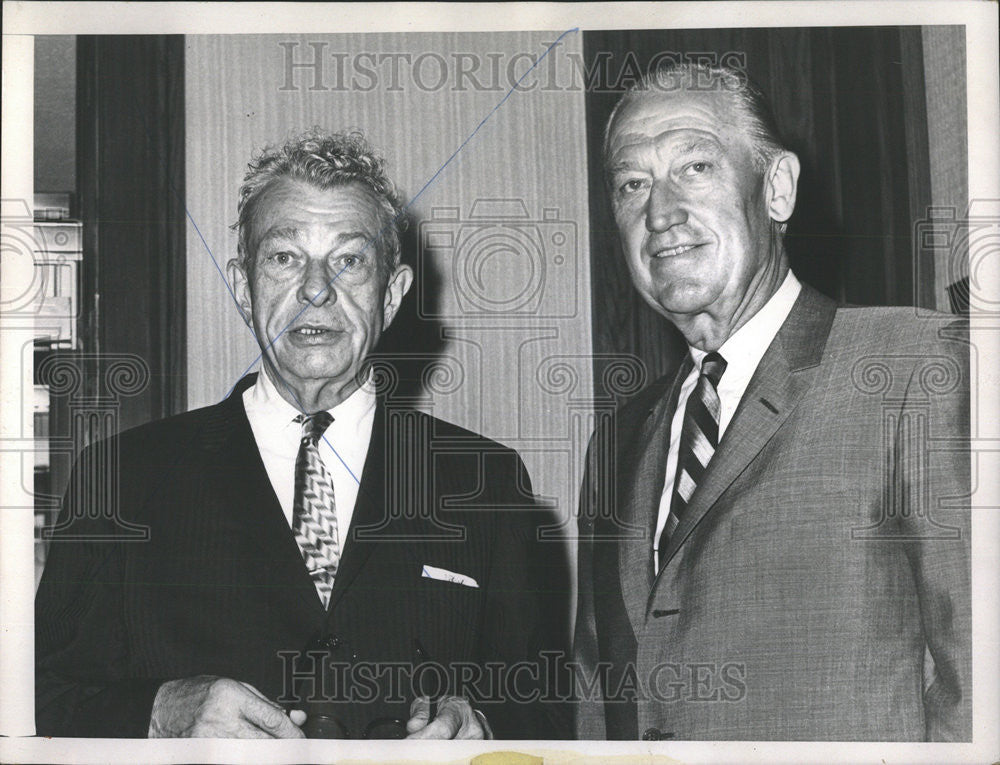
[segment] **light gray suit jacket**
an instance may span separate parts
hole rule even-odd
[[[971,740],[970,471],[967,324],[950,316],[919,317],[907,308],[843,308],[806,286],[759,366],[666,551],[660,573],[653,577],[650,541],[664,478],[669,429],[680,379],[665,377],[638,395],[592,438],[581,497],[579,603],[575,642],[578,706],[577,733],[581,738],[800,740]]]

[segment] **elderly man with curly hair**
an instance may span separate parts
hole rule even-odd
[[[89,541],[55,540],[37,597],[37,728],[40,735],[101,736],[296,737],[533,738],[556,734],[537,708],[539,655],[553,645],[542,615],[546,557],[538,547],[538,514],[525,468],[516,453],[477,434],[387,401],[375,384],[370,355],[410,289],[414,273],[399,257],[404,211],[382,160],[358,134],[326,134],[315,130],[262,152],[251,162],[239,196],[238,255],[228,266],[238,309],[260,344],[263,370],[242,379],[225,401],[117,435],[120,458],[118,508],[121,519],[150,528],[147,542],[96,541],[110,514],[94,460],[102,445],[85,449],[75,468],[62,513],[89,527]]]

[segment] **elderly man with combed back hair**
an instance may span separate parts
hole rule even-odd
[[[536,707],[538,673],[505,671],[538,662],[540,652],[553,649],[546,617],[558,611],[540,601],[552,556],[538,546],[538,512],[524,466],[515,452],[471,432],[386,400],[371,367],[371,353],[399,309],[414,276],[399,256],[403,209],[382,162],[359,135],[311,132],[264,151],[252,161],[239,197],[238,256],[228,264],[234,298],[262,350],[262,371],[243,378],[223,402],[117,435],[120,520],[149,528],[147,542],[115,541],[108,496],[94,491],[94,448],[83,451],[71,480],[62,515],[93,539],[106,530],[109,541],[54,540],[36,600],[38,734],[52,736],[179,737],[291,737],[532,738],[559,735]]]
[[[779,138],[763,96],[742,72],[689,64],[656,71],[623,97],[609,120],[603,154],[612,210],[633,283],[644,300],[683,334],[689,353],[679,368],[635,396],[591,440],[580,510],[579,603],[575,643],[579,694],[577,731],[582,738],[645,739],[970,741],[971,737],[971,646],[968,326],[954,317],[917,314],[913,308],[841,307],[797,279],[789,268],[783,236],[796,201],[799,161]]]

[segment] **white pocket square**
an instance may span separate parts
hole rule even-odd
[[[473,588],[478,588],[479,586],[476,580],[471,577],[444,569],[427,565],[423,565],[421,577],[450,582]]]

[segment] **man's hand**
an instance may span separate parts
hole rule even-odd
[[[205,675],[169,681],[161,685],[154,700],[148,736],[152,738],[189,737],[249,738],[303,738],[304,734],[280,706],[264,697],[259,691],[248,684],[225,678]]]
[[[466,698],[454,696],[446,696],[440,699],[437,706],[437,713],[434,719],[428,724],[430,701],[426,695],[415,699],[410,708],[411,717],[406,724],[409,739],[484,739],[493,737],[484,719],[475,712]]]

